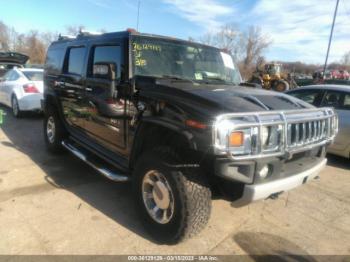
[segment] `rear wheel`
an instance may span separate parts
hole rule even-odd
[[[22,111],[20,109],[17,97],[14,95],[13,95],[11,100],[12,112],[14,116],[14,117],[18,118],[21,117],[22,113]]]
[[[280,92],[283,92],[289,90],[289,85],[287,81],[283,80],[279,80],[275,82],[273,86],[273,90]]]
[[[47,149],[51,152],[54,153],[58,153],[63,151],[62,145],[62,141],[66,138],[66,134],[65,129],[57,112],[54,108],[51,107],[46,110],[44,117],[43,126],[44,137]]]
[[[200,232],[205,226],[209,220],[211,208],[211,192],[201,174],[196,175],[184,170],[180,170],[181,162],[177,154],[168,148],[157,148],[159,149],[145,153],[138,161],[135,168],[133,178],[134,193],[138,211],[139,212],[145,227],[152,237],[158,242],[169,244],[175,244],[193,236]]]

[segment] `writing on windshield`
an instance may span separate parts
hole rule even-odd
[[[232,58],[229,54],[221,52],[218,48],[206,47],[198,44],[153,38],[149,37],[135,36],[132,42],[132,51],[134,70],[134,75],[152,76],[156,77],[169,76],[196,81],[218,82],[221,83],[240,84],[241,79],[239,72],[234,65]]]

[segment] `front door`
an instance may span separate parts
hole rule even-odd
[[[121,154],[125,154],[126,146],[125,119],[126,103],[126,99],[117,92],[118,88],[117,87],[121,80],[121,69],[123,65],[122,60],[123,55],[122,53],[120,44],[115,42],[107,44],[108,43],[99,43],[97,42],[91,46],[90,51],[85,90],[85,104],[88,109],[84,123],[85,129],[92,138],[107,148],[114,152]],[[108,79],[98,78],[98,76],[93,75],[93,65],[100,62],[113,63],[116,65],[116,80],[112,81]]]

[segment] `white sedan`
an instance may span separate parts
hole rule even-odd
[[[15,68],[8,71],[0,80],[0,103],[12,108],[13,115],[16,117],[20,117],[23,111],[41,111],[41,105],[40,100],[43,99],[43,69],[21,68]]]

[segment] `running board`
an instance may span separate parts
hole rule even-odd
[[[118,182],[124,182],[129,181],[129,177],[125,175],[117,174],[117,173],[106,168],[101,167],[100,168],[98,164],[93,161],[89,160],[87,156],[80,150],[76,147],[70,143],[66,141],[62,141],[62,146],[68,150],[72,153],[77,157],[99,172],[101,174],[107,178],[113,181]]]

